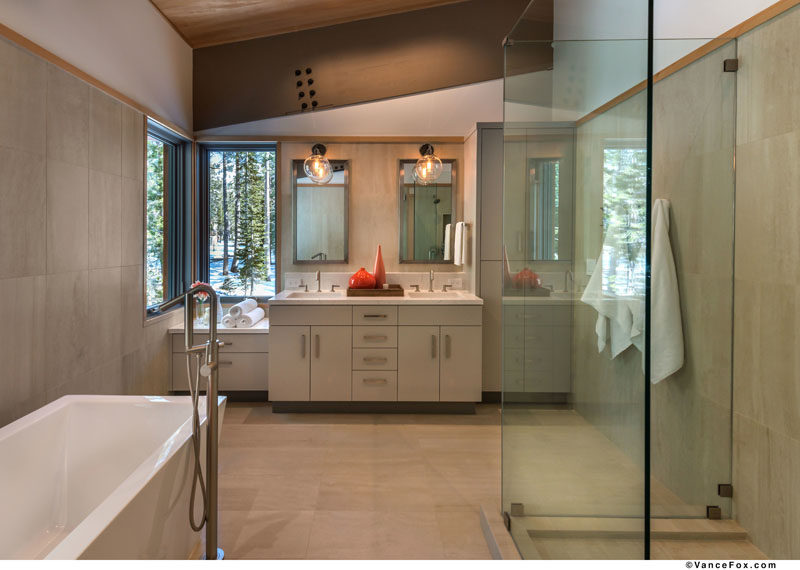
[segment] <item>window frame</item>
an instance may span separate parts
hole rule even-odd
[[[144,211],[143,222],[144,226],[143,255],[143,292],[146,322],[162,314],[158,309],[160,304],[147,305],[147,280],[146,276],[147,254],[147,139],[154,138],[168,146],[165,224],[166,228],[165,235],[165,301],[180,295],[187,289],[191,278],[191,256],[187,254],[191,249],[191,217],[186,205],[191,205],[192,171],[191,173],[192,141],[180,135],[149,117],[146,117],[144,144]]]
[[[198,142],[197,147],[197,177],[196,214],[195,221],[197,229],[196,253],[195,258],[198,280],[209,283],[210,274],[209,263],[210,225],[209,190],[209,156],[211,152],[228,152],[271,151],[275,153],[276,159],[276,198],[274,223],[276,228],[275,237],[275,295],[281,291],[281,243],[280,206],[281,199],[280,176],[280,152],[279,145],[274,142],[255,142],[251,143],[223,142]],[[273,297],[269,295],[225,295],[220,292],[218,295],[221,302],[230,303],[236,303],[248,298],[256,299],[260,303],[266,302]]]

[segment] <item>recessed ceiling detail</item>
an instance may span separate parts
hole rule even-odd
[[[243,0],[150,0],[154,5],[193,48],[204,47],[316,28],[461,2],[462,0]]]

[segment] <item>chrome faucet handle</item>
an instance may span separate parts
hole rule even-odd
[[[335,292],[336,288],[340,288],[341,286],[337,284],[332,284],[331,287],[330,292],[333,293]]]
[[[415,292],[419,293],[420,291],[420,286],[417,284],[411,284],[410,287],[414,287],[415,288]]]
[[[448,290],[448,288],[452,288],[453,286],[449,284],[443,284],[442,288],[442,292],[445,292],[445,294]]]
[[[321,275],[319,270],[315,272],[315,277],[317,284],[317,293],[321,292]]]
[[[434,272],[432,268],[429,272],[429,287],[428,292],[434,292],[433,286],[434,278]]]

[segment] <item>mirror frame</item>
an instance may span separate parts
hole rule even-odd
[[[350,161],[342,159],[330,160],[331,165],[335,165],[339,164],[344,165],[344,199],[345,203],[344,214],[344,235],[343,259],[329,260],[298,260],[297,256],[298,244],[298,226],[297,219],[298,215],[297,200],[297,178],[296,174],[298,166],[302,169],[304,159],[293,159],[291,172],[292,180],[292,200],[293,222],[293,264],[299,265],[326,264],[345,264],[349,263],[349,229],[350,165]]]
[[[452,265],[454,264],[453,259],[447,260],[427,260],[403,259],[402,257],[400,244],[402,240],[403,214],[403,166],[406,164],[416,164],[419,159],[399,159],[397,171],[398,175],[397,197],[398,211],[398,255],[399,263],[404,264]],[[441,163],[451,165],[451,201],[453,205],[453,217],[455,218],[458,211],[458,198],[457,159],[443,159],[442,158]],[[453,225],[459,220],[453,221]]]

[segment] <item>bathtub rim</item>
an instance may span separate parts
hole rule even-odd
[[[59,559],[78,559],[81,555],[92,543],[116,518],[135,497],[142,488],[164,468],[180,449],[186,445],[191,437],[191,415],[162,442],[107,496],[70,532],[44,556],[44,560]],[[94,402],[117,403],[129,405],[139,402],[150,404],[191,403],[190,396],[133,395],[129,396],[111,395],[66,395],[48,404],[0,429],[0,442],[28,427],[40,422],[57,411],[75,402]],[[201,425],[205,425],[207,420],[205,412],[205,398],[201,398]],[[219,409],[224,413],[227,397],[219,395],[217,404]]]

